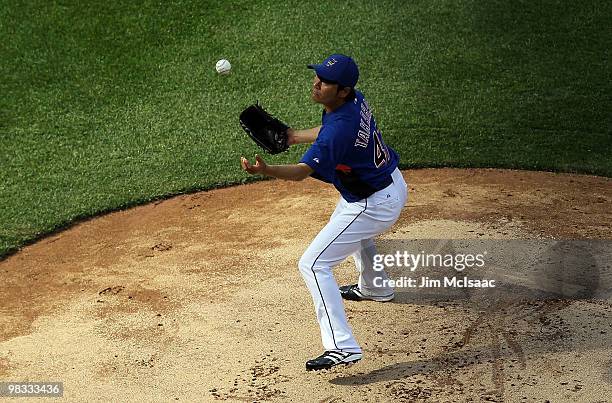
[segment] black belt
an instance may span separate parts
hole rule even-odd
[[[384,189],[393,183],[393,178],[389,175],[385,180],[381,182],[379,186],[375,187],[370,186],[362,187],[359,192],[354,194],[362,199],[370,197],[373,194],[379,191]]]
[[[376,187],[373,186],[365,182],[360,180],[357,176],[352,173],[347,173],[340,171],[335,171],[345,189],[360,199],[364,199],[394,183],[390,174]]]
[[[381,187],[376,191],[379,191],[387,187],[393,183],[393,180],[391,175],[390,175],[381,183]]]

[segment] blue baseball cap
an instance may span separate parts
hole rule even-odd
[[[306,66],[311,69],[314,69],[317,75],[324,80],[338,84],[344,87],[349,87],[353,88],[357,83],[359,76],[358,68],[354,60],[348,56],[340,54],[332,54],[320,64],[313,64]]]

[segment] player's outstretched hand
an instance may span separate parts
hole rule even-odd
[[[258,155],[256,153],[255,159],[256,163],[252,166],[245,157],[241,157],[241,163],[242,169],[251,174],[264,174],[267,167],[267,165],[263,159]]]

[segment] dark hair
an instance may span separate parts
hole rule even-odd
[[[341,90],[347,88],[351,89],[350,90],[348,95],[344,98],[345,100],[345,102],[353,101],[356,97],[355,89],[352,87],[343,87],[339,84],[338,83],[337,93]]]

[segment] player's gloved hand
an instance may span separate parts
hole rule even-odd
[[[265,162],[260,156],[256,154],[255,159],[256,163],[252,166],[245,157],[241,157],[241,163],[242,169],[251,174],[264,174],[267,168],[267,164]]]
[[[288,126],[264,109],[258,103],[250,106],[241,112],[239,119],[241,125],[244,130],[252,140],[267,152],[271,154],[276,154],[286,151],[288,147],[287,140],[287,134]]]

